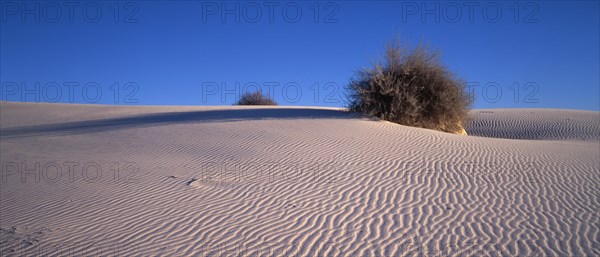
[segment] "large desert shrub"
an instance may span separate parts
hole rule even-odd
[[[240,98],[238,102],[236,102],[236,105],[277,105],[277,103],[273,100],[268,97],[263,95],[261,91],[256,91],[251,93],[249,92],[244,93]]]
[[[349,106],[350,110],[404,125],[433,129],[448,132],[456,133],[462,130],[461,124],[465,124],[472,99],[465,91],[463,87],[464,83],[453,75],[440,61],[438,52],[431,49],[421,44],[414,48],[402,47],[399,41],[394,41],[387,46],[385,58],[377,63],[371,68],[358,71],[348,85]]]

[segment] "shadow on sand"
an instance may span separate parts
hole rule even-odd
[[[260,109],[255,109],[219,110],[203,111],[163,113],[146,115],[116,118],[50,124],[9,128],[0,130],[0,139],[40,136],[73,135],[88,133],[102,132],[120,129],[147,127],[191,123],[233,122],[234,121],[274,119],[349,119],[355,116],[342,110],[312,109],[298,109],[276,108]]]

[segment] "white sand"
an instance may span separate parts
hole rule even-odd
[[[600,113],[587,111],[532,109],[476,110],[467,137],[366,119],[331,108],[277,107],[130,107],[20,103],[0,103],[0,160],[2,164],[2,180],[0,192],[0,255],[86,256],[297,256],[573,256],[600,256]],[[96,168],[102,169],[102,176],[96,179]]]

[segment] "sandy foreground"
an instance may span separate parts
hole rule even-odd
[[[600,256],[600,112],[551,109],[502,109],[474,110],[467,137],[368,119],[333,108],[289,107],[138,107],[21,103],[2,102],[0,106],[0,157],[2,172],[0,203],[0,256],[407,256]]]

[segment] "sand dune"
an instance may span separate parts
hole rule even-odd
[[[259,256],[600,256],[600,129],[598,112],[566,110],[528,109],[475,110],[467,130],[471,136],[461,136],[362,118],[335,108],[282,107],[136,107],[18,103],[0,103],[0,160],[2,164],[2,182],[0,192],[0,256],[38,256]]]
[[[477,110],[472,112],[473,119],[469,127],[469,132],[473,135],[488,137],[516,139],[559,140],[589,140],[596,141],[600,140],[600,113],[591,111],[570,110],[556,109],[491,109],[489,110]]]

